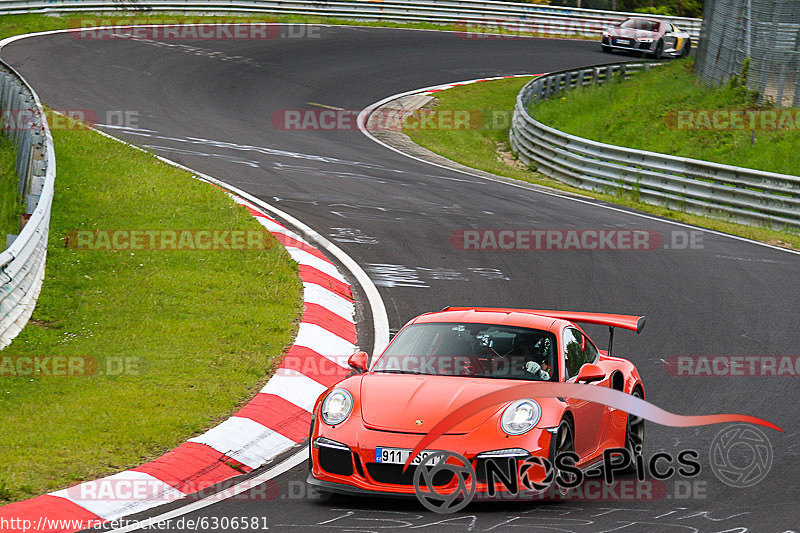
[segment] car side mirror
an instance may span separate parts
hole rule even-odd
[[[581,382],[588,383],[605,380],[606,375],[602,368],[595,364],[587,363],[581,367],[576,378],[576,383]]]
[[[348,365],[352,368],[360,373],[366,372],[368,368],[368,364],[369,356],[365,351],[358,351],[351,355],[348,361]]]

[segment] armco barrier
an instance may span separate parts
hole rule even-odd
[[[471,25],[488,25],[486,32],[497,26],[505,26],[513,33],[520,31],[550,34],[571,34],[598,35],[612,23],[637,14],[619,12],[536,5],[524,3],[471,0],[395,0],[329,1],[283,0],[264,1],[250,0],[230,1],[210,0],[206,1],[176,0],[169,1],[149,0],[40,0],[36,1],[0,0],[0,14],[65,11],[88,12],[124,11],[145,13],[149,11],[178,12],[203,14],[214,13],[244,14],[249,13],[299,14],[362,20],[380,20],[400,22],[425,22],[446,24],[463,23],[466,31],[482,32],[479,28],[470,29]],[[700,37],[701,19],[647,15],[648,17],[666,20],[689,32],[694,40]]]
[[[626,191],[639,197],[642,202],[692,213],[720,217],[745,224],[780,228],[800,229],[800,177],[767,172],[611,145],[568,134],[547,126],[531,117],[528,110],[533,102],[548,98],[554,94],[581,86],[604,83],[616,75],[625,78],[659,64],[643,62],[606,65],[552,73],[536,78],[524,86],[517,97],[509,136],[512,149],[521,161],[547,176],[581,188],[604,192]]]
[[[35,93],[13,69],[0,61],[0,112],[3,133],[13,141],[17,148],[16,169],[19,180],[19,192],[26,205],[26,213],[30,215],[26,224],[7,249],[0,254],[0,348],[7,346],[26,324],[31,315],[43,281],[56,168],[52,138],[40,103]]]

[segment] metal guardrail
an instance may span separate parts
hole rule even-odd
[[[26,204],[26,212],[30,216],[19,234],[0,256],[0,348],[7,346],[26,324],[32,313],[43,282],[56,167],[53,142],[42,107],[36,94],[13,68],[0,61],[0,118],[4,135],[11,139],[17,148],[16,171],[19,178],[19,192]]]
[[[464,24],[464,32],[477,35],[501,27],[512,33],[527,32],[550,34],[567,34],[598,35],[612,23],[637,14],[631,13],[536,5],[523,3],[476,0],[354,0],[348,1],[270,0],[234,0],[230,1],[212,0],[168,0],[0,0],[0,14],[11,14],[37,12],[44,13],[62,11],[85,12],[145,12],[152,11],[206,14],[214,13],[233,14],[253,13],[298,14],[364,20],[381,20],[397,22],[425,22],[445,24]],[[649,17],[666,20],[689,32],[695,41],[700,37],[701,19],[645,15]]]
[[[512,150],[526,165],[533,166],[542,174],[580,188],[609,193],[625,191],[647,203],[681,211],[727,219],[746,224],[800,230],[800,177],[761,171],[605,144],[562,132],[537,121],[528,112],[531,104],[565,90],[607,82],[615,76],[625,78],[659,64],[642,62],[599,66],[553,73],[539,77],[526,84],[517,96],[509,137]]]

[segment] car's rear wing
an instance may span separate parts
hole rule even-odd
[[[466,311],[470,310],[492,312],[515,312],[532,314],[575,322],[609,326],[609,341],[608,354],[611,355],[614,328],[618,327],[639,333],[643,330],[646,320],[645,316],[582,312],[526,309],[496,308],[476,307],[447,307],[442,311]]]
[[[618,327],[634,331],[638,334],[643,330],[646,322],[646,316],[612,314],[583,312],[558,311],[538,310],[531,310],[532,313],[555,318],[562,319],[574,322],[587,323],[612,327]]]

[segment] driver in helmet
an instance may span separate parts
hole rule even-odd
[[[510,355],[522,359],[522,367],[527,374],[533,376],[537,379],[546,381],[550,380],[551,374],[551,368],[549,363],[551,348],[551,343],[550,339],[532,335],[518,336],[516,344]]]

